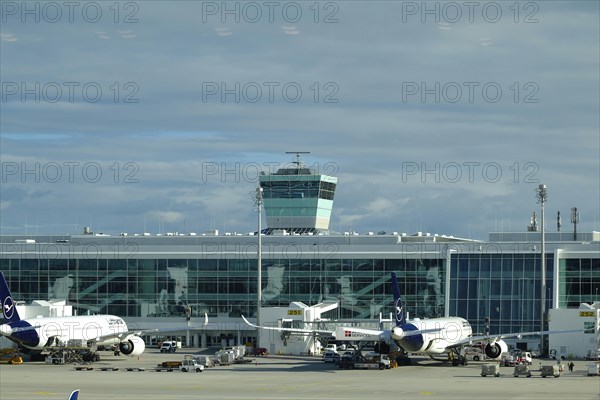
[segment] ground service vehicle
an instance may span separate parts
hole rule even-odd
[[[200,372],[204,371],[204,366],[197,363],[195,359],[191,358],[185,358],[179,368],[179,370],[183,372]]]
[[[520,363],[531,365],[533,360],[532,357],[531,353],[526,351],[516,352],[517,361],[515,362]]]
[[[331,362],[334,363],[339,362],[340,358],[339,354],[335,352],[331,351],[326,351],[323,356],[323,361],[327,363],[327,362]]]
[[[479,361],[483,359],[483,354],[485,353],[482,353],[481,349],[475,348],[465,348],[463,355],[463,357],[469,360],[475,361]]]
[[[378,369],[382,370],[385,369],[389,369],[391,365],[388,355],[380,355],[370,358],[371,357],[366,357],[358,352],[352,357],[344,357],[340,359],[339,368],[342,369]]]
[[[175,369],[177,369],[182,365],[182,361],[166,361],[159,364],[154,369],[158,372],[163,371],[167,371],[171,372]]]
[[[267,349],[266,348],[258,347],[260,348],[256,348],[253,353],[254,356],[261,356],[266,357],[269,353]]]
[[[161,344],[160,351],[162,353],[173,353],[175,352],[177,348],[177,344],[176,341],[165,341]]]

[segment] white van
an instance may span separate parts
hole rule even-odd
[[[324,352],[331,351],[337,353],[337,345],[335,344],[327,344],[324,349],[326,351]]]
[[[520,351],[522,352],[517,353],[517,361],[518,363],[522,363],[528,365],[532,365],[532,356],[530,352],[524,351]]]
[[[175,341],[165,341],[161,344],[160,351],[162,353],[173,353],[176,351],[177,347],[177,342]]]
[[[339,362],[340,358],[339,354],[337,352],[329,350],[327,350],[323,355],[323,360],[325,363],[330,362],[334,363]]]

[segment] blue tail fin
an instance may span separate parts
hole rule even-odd
[[[392,281],[392,285],[394,300],[394,314],[395,318],[396,326],[401,326],[406,324],[406,319],[401,297],[396,275],[395,272],[391,272]]]
[[[77,400],[79,396],[79,389],[73,391],[68,399],[69,400]]]
[[[21,320],[16,309],[16,306],[12,298],[6,281],[3,273],[0,271],[0,300],[2,308],[2,323],[11,323],[16,322]]]

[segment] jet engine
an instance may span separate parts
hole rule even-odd
[[[119,349],[123,354],[131,356],[135,356],[139,355],[143,353],[145,349],[145,343],[141,337],[133,335],[129,337],[124,341],[119,344]]]
[[[495,359],[499,359],[502,354],[503,353],[508,351],[508,347],[506,343],[504,341],[500,340],[495,342],[487,344],[484,349],[485,354],[488,358]]]
[[[393,327],[391,331],[391,336],[393,339],[400,340],[404,338],[405,337],[404,332],[404,330],[400,327]]]

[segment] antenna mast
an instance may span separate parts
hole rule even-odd
[[[295,163],[298,169],[303,165],[303,164],[301,160],[301,154],[310,154],[310,152],[302,151],[289,151],[284,153],[289,154],[295,154],[296,156],[296,161],[293,161],[294,165]]]
[[[577,239],[577,225],[580,221],[580,217],[579,215],[578,208],[577,207],[573,207],[572,209],[571,207],[571,223],[573,223],[574,227],[573,240],[576,241]]]

